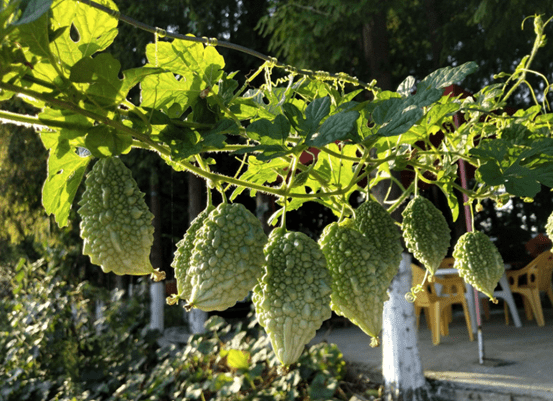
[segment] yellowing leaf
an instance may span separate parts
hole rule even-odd
[[[250,364],[249,363],[249,358],[250,354],[248,352],[234,349],[230,349],[228,353],[227,358],[227,363],[230,368],[241,369],[249,369]]]

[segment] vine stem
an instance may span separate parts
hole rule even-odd
[[[526,79],[526,74],[535,57],[537,53],[539,48],[543,46],[545,38],[543,31],[545,27],[551,20],[551,18],[544,23],[542,21],[540,16],[535,16],[534,25],[536,36],[533,46],[532,50],[524,66],[524,68],[515,70],[515,73],[520,70],[520,75],[518,79],[513,86],[505,96],[502,100],[502,102],[506,102],[506,101],[514,92]],[[510,79],[508,79],[504,86],[506,86]]]
[[[334,74],[326,72],[300,69],[281,63],[275,58],[261,53],[249,48],[226,41],[221,41],[215,38],[199,37],[188,36],[176,33],[172,33],[160,28],[151,26],[127,16],[117,11],[91,0],[80,0],[80,2],[106,13],[120,21],[136,27],[142,30],[164,37],[175,39],[200,43],[207,45],[224,47],[244,53],[268,62],[276,67],[285,69],[288,72],[305,75],[321,79],[343,80],[351,84],[358,85],[371,90],[376,82],[368,84],[356,78],[343,73]]]

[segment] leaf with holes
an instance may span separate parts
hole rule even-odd
[[[41,136],[44,146],[49,149],[48,168],[48,175],[43,187],[42,194],[42,202],[46,212],[55,216],[56,221],[60,227],[66,227],[71,205],[81,181],[91,157],[81,157],[69,146],[67,140],[60,142],[51,136]]]
[[[63,28],[70,27],[70,29],[65,29],[62,34],[55,39],[50,45],[51,52],[60,59],[62,63],[70,67],[74,65],[81,59],[92,55],[107,48],[114,40],[118,32],[117,28],[118,20],[107,13],[94,9],[82,3],[69,1],[59,1],[52,8],[51,29],[56,30]],[[118,10],[117,6],[112,0],[98,0],[99,3],[113,10]]]

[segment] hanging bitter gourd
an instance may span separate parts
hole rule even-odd
[[[421,196],[415,196],[408,204],[402,213],[403,219],[402,225],[403,235],[407,248],[426,268],[432,276],[433,275],[445,257],[450,246],[451,237],[449,227],[441,211],[434,206],[429,200]]]
[[[267,241],[267,237],[263,230],[261,223],[246,207],[239,203],[233,204],[223,203],[209,213],[202,226],[196,233],[188,271],[192,288],[186,309],[196,308],[206,311],[225,310],[246,297],[248,293],[257,283],[262,274],[262,266],[264,262],[263,248]]]
[[[144,195],[139,189],[130,171],[119,158],[115,157],[99,159],[95,164],[85,180],[86,189],[79,203],[78,213],[81,217],[80,232],[83,242],[83,254],[88,255],[92,263],[100,266],[104,272],[113,272],[119,275],[141,275],[152,274],[155,280],[160,280],[165,277],[165,273],[153,268],[149,259],[150,250],[153,243],[153,229],[152,222],[153,216],[143,199]]]
[[[453,253],[454,263],[454,268],[458,269],[460,275],[465,281],[490,298],[493,302],[497,302],[493,295],[494,290],[503,274],[504,274],[504,264],[501,256],[497,248],[486,234],[478,231],[464,233],[456,243]]]
[[[384,270],[388,273],[386,280],[390,283],[394,276],[397,274],[402,258],[403,247],[401,243],[401,234],[399,229],[394,220],[382,205],[379,202],[369,199],[358,207],[355,211],[354,225],[373,245],[377,249],[381,252],[380,256],[382,260],[387,261],[387,266]]]
[[[168,303],[172,304],[176,303],[180,299],[188,300],[190,298],[192,290],[192,286],[189,269],[192,252],[194,248],[194,242],[198,231],[202,226],[211,211],[216,207],[210,204],[197,215],[191,223],[183,238],[177,243],[177,248],[175,252],[173,261],[171,265],[174,269],[177,286],[177,295],[167,299]]]
[[[306,235],[299,232],[288,232],[282,228],[274,229],[265,248],[265,262],[263,266],[264,274],[259,283],[254,289],[252,297],[259,323],[265,328],[277,357],[284,366],[288,366],[297,361],[307,343],[314,337],[324,320],[331,318],[330,299],[330,279],[326,266],[326,260],[317,243]]]
[[[347,318],[353,323],[358,326],[367,334],[372,337],[371,346],[379,345],[378,336],[382,327],[382,315],[384,302],[389,298],[387,291],[393,274],[389,271],[390,265],[388,260],[387,251],[376,248],[365,236],[355,229],[351,221],[347,220],[339,224],[333,222],[325,228],[319,240],[319,244],[326,258],[329,271],[331,275],[331,308],[338,314]]]

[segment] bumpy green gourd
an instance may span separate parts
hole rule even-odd
[[[402,213],[403,217],[402,230],[407,248],[426,268],[429,272],[433,275],[446,255],[449,248],[451,239],[449,227],[441,211],[434,206],[429,200],[421,196],[415,196],[408,204]]]
[[[186,300],[190,298],[192,290],[192,285],[189,272],[190,266],[190,261],[197,233],[210,213],[215,207],[212,205],[208,205],[203,211],[199,213],[191,223],[183,238],[177,243],[177,248],[175,252],[173,261],[171,265],[175,271],[175,276],[177,284],[177,295],[167,300],[170,303],[175,303],[179,298]]]
[[[401,234],[393,219],[383,206],[379,203],[373,200],[369,199],[358,207],[355,212],[354,225],[372,244],[380,252],[379,257],[388,264],[385,270],[388,274],[385,279],[390,282],[397,273],[402,259],[403,247],[401,243]]]
[[[127,274],[132,275],[140,275],[153,274],[155,280],[164,279],[164,273],[153,269],[149,259],[150,250],[153,243],[153,229],[152,222],[153,216],[143,199],[144,195],[139,189],[130,171],[118,157],[98,159],[85,181],[86,189],[79,203],[80,207],[78,212],[82,220],[80,225],[83,241],[83,254],[89,255],[91,262],[100,266],[104,272],[113,272],[119,275]]]
[[[298,360],[306,344],[314,337],[324,320],[331,318],[330,299],[330,279],[326,266],[326,260],[317,243],[306,235],[298,232],[288,232],[281,228],[273,230],[265,249],[264,275],[254,290],[252,298],[259,323],[265,328],[277,357],[283,365],[288,366]]]
[[[475,231],[468,232],[461,236],[454,248],[453,255],[455,260],[454,264],[454,268],[458,269],[461,277],[475,288],[489,297],[496,303],[498,301],[493,297],[493,292],[504,272],[504,264],[501,256],[498,250],[488,236],[481,232]]]
[[[259,220],[241,204],[233,204],[223,203],[209,213],[202,226],[197,232],[191,257],[189,271],[192,288],[186,309],[196,308],[206,311],[225,310],[244,298],[255,285],[262,274],[262,266],[264,262],[263,248],[267,241],[267,237]]]
[[[549,239],[553,241],[553,213],[551,213],[550,216],[549,216],[545,227],[546,233],[549,238]]]
[[[371,346],[378,346],[378,336],[382,327],[382,315],[384,302],[389,298],[387,292],[390,282],[389,261],[386,255],[388,251],[376,248],[363,234],[353,228],[352,223],[345,220],[344,224],[332,223],[325,228],[319,240],[319,244],[326,258],[331,277],[331,308],[338,314],[347,318],[362,329],[367,334],[373,338]]]

